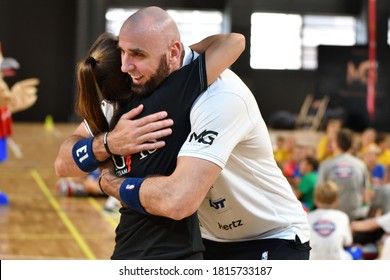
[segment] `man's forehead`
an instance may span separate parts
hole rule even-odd
[[[120,32],[118,39],[118,44],[120,48],[125,49],[143,49],[146,42],[145,43],[145,38],[141,36],[132,35],[128,34],[121,34]]]
[[[159,56],[165,49],[165,45],[159,40],[155,40],[157,39],[146,34],[142,35],[134,35],[120,34],[119,37],[118,44],[119,48],[125,51],[130,51],[139,53],[148,54],[152,55],[155,54]]]

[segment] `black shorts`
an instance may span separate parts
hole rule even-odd
[[[204,260],[224,260],[228,259],[233,260],[309,260],[310,247],[309,242],[302,243],[297,235],[295,240],[273,239],[265,239],[248,241],[238,242],[218,242],[202,239],[206,248],[204,255]]]
[[[195,253],[186,257],[180,258],[180,260],[202,260],[204,259],[203,254],[202,252],[197,252],[199,253]]]

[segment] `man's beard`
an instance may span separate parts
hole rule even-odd
[[[137,95],[142,96],[146,95],[154,91],[164,80],[169,74],[169,69],[167,61],[165,55],[160,56],[160,62],[156,72],[155,74],[151,76],[149,80],[143,85],[132,84],[131,91],[132,89],[132,93]]]

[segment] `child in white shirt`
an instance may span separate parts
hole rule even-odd
[[[308,213],[308,219],[311,229],[311,235],[310,244],[312,248],[310,255],[310,260],[352,260],[352,255],[345,250],[345,248],[352,245],[352,233],[350,227],[350,221],[348,215],[339,210],[335,209],[339,202],[338,197],[338,185],[331,181],[327,181],[315,187],[314,198],[314,202],[317,207],[317,209]]]

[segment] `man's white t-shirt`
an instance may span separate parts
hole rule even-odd
[[[268,238],[277,238],[293,240],[297,234],[302,243],[309,240],[310,231],[307,221],[307,215],[302,206],[292,191],[291,187],[274,160],[273,151],[269,134],[253,94],[237,75],[230,70],[226,70],[195,102],[190,114],[191,126],[191,132],[178,155],[204,159],[214,163],[221,167],[222,171],[205,198],[198,211],[203,237],[214,241],[241,241]]]

